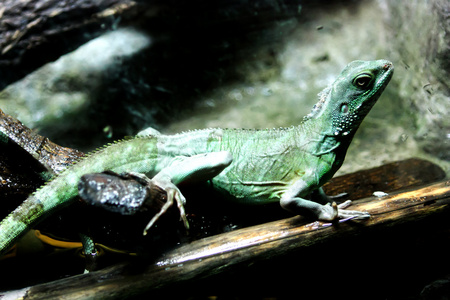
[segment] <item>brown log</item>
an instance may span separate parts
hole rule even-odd
[[[359,171],[341,176],[334,177],[323,186],[324,190],[327,195],[333,195],[346,192],[345,199],[359,199],[371,196],[374,191],[383,191],[390,192],[411,187],[418,186],[444,179],[446,175],[444,171],[438,166],[428,161],[416,158],[411,158],[405,160],[388,163],[374,168]]]
[[[7,0],[0,2],[0,90],[48,62],[54,61],[62,55],[71,51],[88,41],[111,29],[115,26],[118,19],[130,18],[144,11],[138,8],[137,1],[127,0],[102,0],[98,1],[82,0],[32,0],[28,1],[12,0]]]
[[[442,215],[448,215],[450,206],[450,181],[446,180],[411,190],[397,192],[382,198],[365,198],[355,204],[355,209],[369,211],[373,216],[367,221],[356,221],[352,220],[336,224],[317,222],[309,223],[299,216],[242,229],[214,236],[183,245],[167,253],[155,262],[146,266],[129,264],[118,265],[84,275],[79,275],[21,290],[17,296],[21,299],[56,299],[62,297],[66,299],[96,299],[101,298],[116,299],[133,296],[195,279],[204,278],[227,271],[238,266],[245,266],[252,262],[290,254],[312,247],[325,247],[330,240],[343,239],[356,235],[362,236],[375,228],[386,232],[396,226],[403,224],[415,223],[421,220]],[[3,295],[10,295],[14,292],[10,292]]]
[[[25,126],[19,121],[13,117],[6,114],[0,109],[0,133],[2,134],[15,143],[24,150],[42,165],[51,175],[58,174],[71,164],[84,155],[81,151],[65,147],[60,146],[52,142],[47,138],[38,134],[38,133]]]

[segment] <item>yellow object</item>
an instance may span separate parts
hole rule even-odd
[[[43,242],[54,247],[70,249],[77,248],[82,248],[83,246],[81,242],[66,241],[53,238],[40,232],[39,230],[35,230],[35,234],[37,238]],[[110,252],[130,255],[134,256],[138,254],[135,253],[126,251],[112,248],[104,245],[95,243],[95,246],[99,252],[99,256],[105,252]]]
[[[35,234],[38,239],[47,244],[55,247],[71,249],[72,248],[81,248],[83,243],[79,242],[75,242],[59,240],[55,239],[43,234],[38,230],[35,230]]]

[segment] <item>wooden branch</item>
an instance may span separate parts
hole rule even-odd
[[[92,299],[97,298],[120,299],[195,279],[204,278],[227,271],[238,266],[242,266],[258,260],[264,260],[297,252],[315,246],[325,247],[330,240],[342,239],[356,234],[361,236],[375,229],[386,231],[398,225],[418,222],[420,220],[449,213],[450,203],[450,181],[446,180],[413,190],[398,192],[382,198],[366,198],[355,204],[355,209],[369,211],[373,216],[367,221],[348,221],[337,224],[319,222],[307,223],[302,217],[295,217],[242,229],[210,237],[184,245],[167,253],[154,263],[146,266],[130,264],[121,264],[98,271],[39,285],[19,291],[15,295],[21,299],[55,299],[61,297],[65,299]],[[11,295],[15,292],[10,292],[2,295]]]
[[[119,18],[130,18],[143,12],[138,8],[137,1],[127,0],[102,0],[98,1],[80,0],[61,1],[57,0],[32,0],[28,1],[12,0],[8,0],[0,2],[0,90],[9,84],[23,77],[46,63],[57,59],[62,55],[71,51],[88,41],[111,29],[116,23]]]
[[[36,132],[25,126],[18,120],[0,110],[0,137],[1,141],[0,154],[0,187],[0,218],[2,218],[19,205],[28,195],[34,191],[46,181],[42,178],[41,173],[45,172],[52,175],[59,173],[79,158],[84,155],[81,151],[60,146],[52,142],[47,138],[36,133]]]
[[[60,146],[52,142],[46,137],[40,135],[36,132],[25,126],[19,121],[13,117],[6,114],[0,109],[0,133],[11,140],[33,157],[36,160],[45,167],[48,172],[52,174],[58,174],[71,164],[84,155],[81,151],[65,147]]]
[[[441,180],[445,178],[445,172],[438,166],[428,161],[416,158],[410,158],[410,159],[388,163],[381,166],[376,167],[359,171],[341,176],[334,177],[323,186],[324,190],[327,195],[333,195],[345,192],[345,199],[359,199],[371,196],[373,192],[380,191],[391,192],[404,189],[408,187],[416,187]]]

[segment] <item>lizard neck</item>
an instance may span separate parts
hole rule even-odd
[[[330,166],[331,171],[339,169],[343,162],[348,148],[354,135],[354,131],[346,135],[336,135],[331,123],[324,114],[322,116],[305,120],[303,123],[296,127],[296,135],[298,140],[301,141],[300,144],[304,145],[304,149],[310,154],[320,159],[321,161]],[[308,141],[303,141],[307,137]]]

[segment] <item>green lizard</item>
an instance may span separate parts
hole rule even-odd
[[[180,182],[207,181],[212,187],[229,195],[238,202],[250,204],[261,204],[279,201],[282,207],[296,214],[308,214],[320,220],[331,221],[341,218],[366,218],[371,216],[366,212],[344,210],[352,201],[337,205],[326,197],[320,188],[342,165],[348,147],[357,129],[390,80],[393,74],[393,64],[385,60],[372,61],[354,61],[345,68],[332,85],[319,94],[319,101],[300,125],[290,128],[259,130],[229,129],[210,129],[191,131],[174,135],[163,135],[151,129],[142,132],[135,138],[110,144],[79,160],[44,185],[29,197],[0,223],[0,254],[4,253],[25,233],[40,221],[54,212],[71,204],[77,195],[77,185],[82,175],[110,170],[117,173],[128,172],[140,173],[152,177],[151,181],[167,192],[167,202],[144,230],[144,234],[167,208],[175,201],[186,227],[188,226],[184,210],[185,199],[177,187]],[[305,198],[311,193],[311,201]]]

